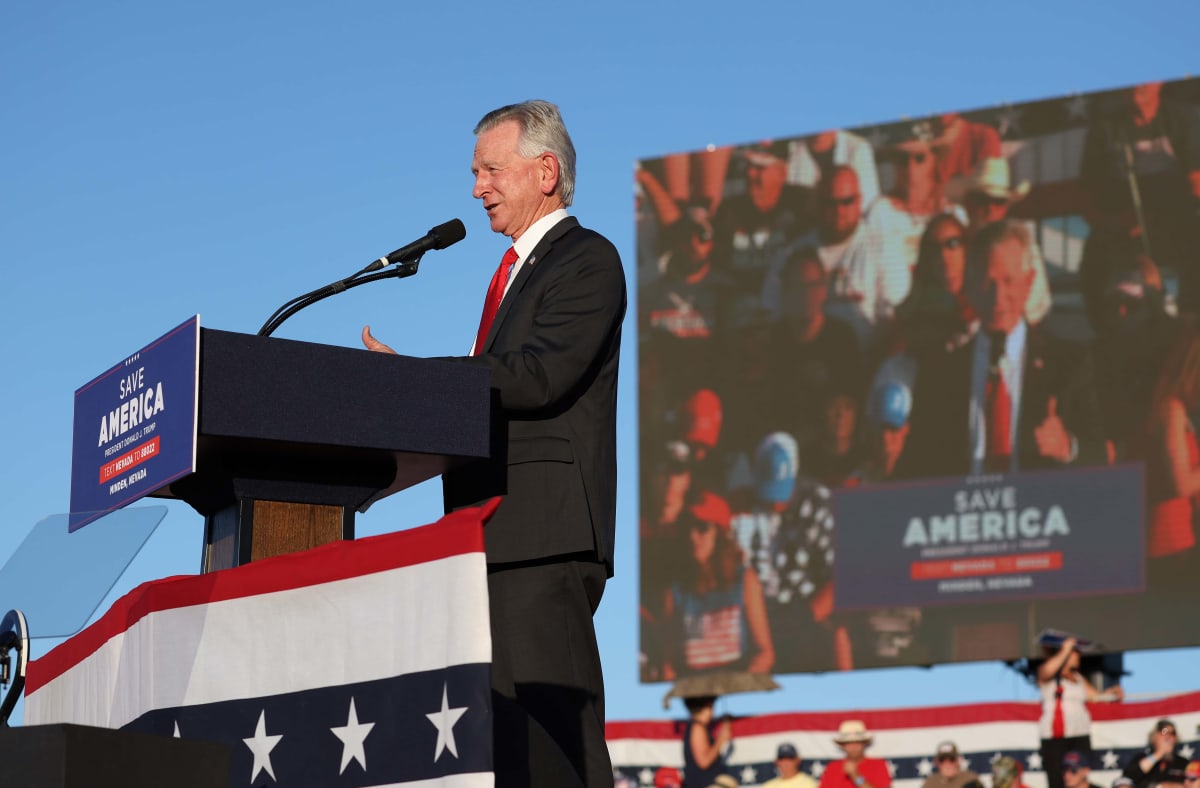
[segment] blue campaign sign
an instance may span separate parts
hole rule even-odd
[[[839,610],[879,607],[961,604],[1099,594],[1137,593],[1145,589],[1143,465],[1128,465],[949,479],[838,490],[834,499],[835,528],[834,607]]]
[[[199,372],[199,315],[175,328],[75,391],[69,530],[74,531],[112,511],[148,495],[195,470]]]

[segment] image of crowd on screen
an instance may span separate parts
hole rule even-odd
[[[740,663],[773,651],[776,665],[789,671],[922,661],[922,610],[879,610],[848,619],[832,614],[832,495],[838,490],[912,480],[1142,463],[1145,473],[1147,575],[1151,593],[1178,594],[1200,590],[1195,501],[1200,493],[1200,453],[1192,424],[1200,405],[1200,112],[1200,80],[1182,80],[1027,104],[718,148],[640,162],[637,171],[641,546],[659,568],[642,568],[643,678],[664,674],[665,621],[679,632],[698,625],[677,605],[667,612],[672,573],[692,554],[682,517],[701,495],[717,496],[731,511],[719,539],[739,555],[751,610],[764,609],[767,625],[742,617]],[[1173,636],[1147,632],[1146,648]]]

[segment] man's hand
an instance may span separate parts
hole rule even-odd
[[[1071,437],[1061,419],[1057,414],[1057,401],[1055,397],[1050,397],[1047,404],[1047,415],[1039,426],[1035,428],[1034,434],[1039,454],[1065,464],[1070,462],[1072,450],[1071,443]]]
[[[858,762],[847,759],[843,762],[844,766],[844,774],[853,781],[858,775]]]
[[[369,324],[362,329],[362,342],[367,349],[372,351],[392,354],[396,354],[396,351],[387,345],[374,338],[371,333]]]

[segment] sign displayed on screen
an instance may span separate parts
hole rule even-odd
[[[712,671],[806,672],[1041,656],[1036,637],[1047,628],[1076,633],[1108,651],[1197,645],[1200,636],[1179,624],[1179,603],[1200,594],[1196,515],[1200,492],[1200,452],[1192,425],[1200,403],[1200,79],[1189,79],[677,154],[637,163],[637,229],[642,681],[660,681]]]

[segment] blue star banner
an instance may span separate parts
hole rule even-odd
[[[491,786],[490,632],[482,526],[495,506],[458,511],[422,528],[328,545],[205,575],[168,578],[143,584],[116,602],[97,622],[29,665],[25,724],[73,723],[227,743],[231,752],[230,786],[409,786],[460,788]]]

